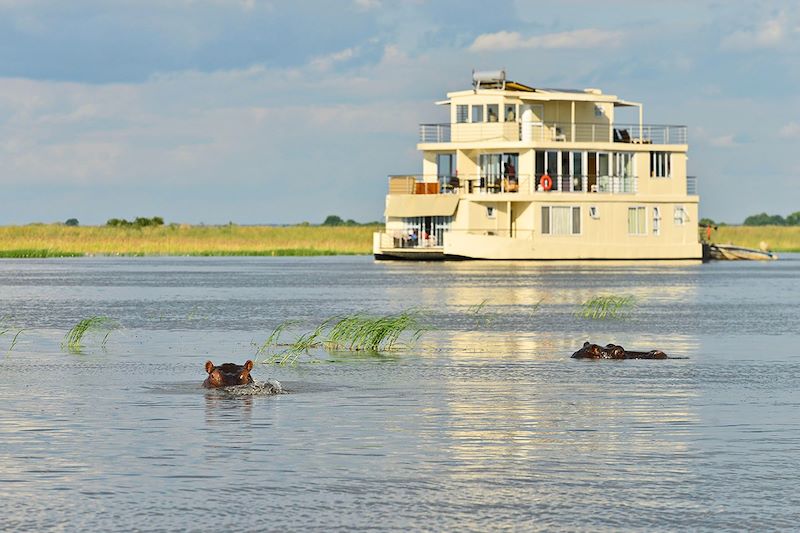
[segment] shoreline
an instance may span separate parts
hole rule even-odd
[[[372,235],[378,226],[317,226],[303,225],[279,227],[265,226],[194,226],[173,224],[153,227],[68,226],[57,224],[37,224],[25,226],[0,226],[0,258],[35,258],[97,256],[301,256],[368,255],[372,253]]]
[[[66,226],[59,224],[33,224],[25,226],[0,226],[0,258],[29,258],[33,259],[96,256],[122,257],[163,256],[188,256],[203,257],[226,256],[277,257],[351,255],[372,255],[372,234],[383,226],[316,226],[304,225],[275,227],[271,226],[194,226],[173,224],[155,227]],[[766,242],[770,251],[781,253],[800,252],[800,226],[721,226],[712,232],[711,241],[720,244],[726,243],[758,249],[761,242]],[[705,231],[701,228],[700,236],[705,237]]]

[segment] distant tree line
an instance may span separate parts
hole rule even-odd
[[[360,223],[352,219],[344,220],[340,217],[336,215],[329,215],[321,225],[324,226],[365,226],[380,225],[383,223],[378,221],[364,223]]]
[[[766,225],[789,226],[796,226],[800,225],[800,211],[797,211],[784,218],[780,215],[769,215],[766,213],[762,213],[750,216],[745,219],[743,224],[747,226],[762,226]]]
[[[125,219],[110,218],[105,225],[112,227],[138,227],[159,226],[164,225],[164,221],[162,217],[155,216],[151,218],[137,217],[131,222]]]
[[[764,226],[768,225],[781,226],[800,226],[800,210],[785,217],[778,215],[770,215],[764,212],[759,214],[748,216],[743,223],[744,226]],[[713,226],[711,227],[728,225],[723,222],[716,222],[709,218],[701,218],[698,224],[702,227]]]

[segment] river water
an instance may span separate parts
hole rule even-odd
[[[0,262],[0,406],[0,495],[3,530],[127,531],[134,530],[326,531],[331,530],[641,530],[796,529],[800,520],[800,286],[800,255],[786,254],[775,263],[722,262],[700,265],[645,263],[538,264],[521,262],[379,263],[367,257],[283,258],[82,258],[58,260],[4,260]],[[297,321],[288,338],[312,329],[327,317],[353,312],[394,313],[413,307],[422,310],[427,331],[414,347],[382,356],[314,351],[293,366],[258,364],[252,373],[257,380],[278,379],[289,392],[278,396],[224,396],[201,389],[204,361],[243,363],[285,319]],[[638,350],[660,349],[679,358],[663,361],[579,361],[569,357],[586,340]],[[623,319],[590,320],[575,313],[580,303],[596,295],[632,295],[638,305]],[[61,348],[64,334],[82,318],[109,316],[120,326],[107,336],[88,336],[80,354]]]

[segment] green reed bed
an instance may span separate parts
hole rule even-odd
[[[44,249],[13,249],[11,250],[0,250],[0,258],[48,258],[71,257],[79,257],[85,255],[81,253]]]
[[[94,316],[80,320],[75,326],[73,326],[65,336],[62,342],[61,348],[73,353],[78,353],[82,350],[84,338],[93,337],[101,337],[100,346],[104,348],[111,332],[119,328],[118,323],[114,320],[104,316]]]
[[[280,227],[262,226],[240,226],[233,224],[218,226],[175,224],[164,226],[82,226],[76,227],[54,224],[36,224],[25,226],[0,226],[0,253],[5,257],[47,257],[81,255],[136,256],[298,256],[345,254],[370,254],[372,250],[372,235],[380,226],[337,227],[301,225]]]
[[[313,330],[299,335],[295,340],[289,343],[281,343],[280,339],[284,332],[297,322],[285,322],[276,327],[265,342],[257,350],[257,355],[264,355],[263,363],[293,364],[297,362],[300,356],[314,349],[324,349],[328,351],[345,351],[378,354],[412,346],[426,330],[421,325],[421,313],[416,310],[407,310],[397,314],[374,316],[362,313],[332,317],[324,321]]]
[[[595,320],[618,319],[629,318],[631,313],[636,306],[635,298],[631,295],[622,296],[612,295],[599,295],[586,300],[580,306],[575,315],[582,318]]]

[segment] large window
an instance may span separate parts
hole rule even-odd
[[[437,175],[441,191],[453,191],[457,190],[459,184],[455,169],[455,154],[451,153],[441,153],[436,155]]]
[[[403,229],[398,237],[401,241],[400,247],[439,247],[443,246],[444,235],[450,228],[452,217],[438,216],[430,216],[426,217],[413,217],[403,218]]]
[[[650,177],[671,177],[671,160],[669,152],[650,152]]]
[[[457,105],[456,110],[456,123],[468,123],[468,105]]]
[[[472,116],[471,123],[478,123],[483,122],[483,105],[472,105],[471,108]]]
[[[628,235],[646,235],[646,207],[628,207]]]
[[[492,190],[499,190],[501,186],[501,180],[505,179],[510,183],[517,184],[519,176],[517,172],[518,162],[518,153],[504,153],[502,154],[480,154],[479,159],[480,173],[481,183],[480,187]]]
[[[581,209],[577,206],[542,206],[541,213],[541,233],[547,235],[577,235],[581,233]]]

